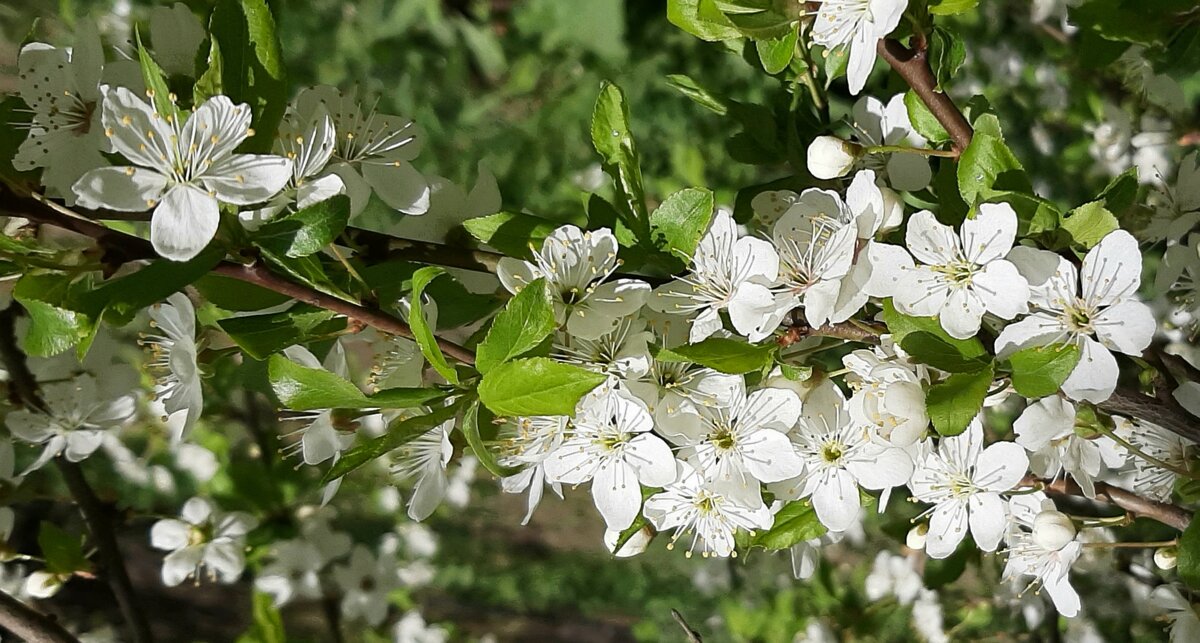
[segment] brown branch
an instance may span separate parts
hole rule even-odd
[[[684,631],[686,639],[690,643],[702,643],[702,638],[699,633],[690,626],[679,611],[672,608],[671,611],[671,615],[676,622]]]
[[[894,39],[882,39],[878,42],[877,49],[880,56],[904,79],[951,137],[954,151],[960,154],[969,144],[973,136],[973,129],[962,113],[947,94],[937,89],[937,83],[927,57],[927,49],[924,39],[917,37],[914,49],[910,49]]]
[[[1192,518],[1192,513],[1178,506],[1148,499],[1126,490],[1103,482],[1095,482],[1095,495],[1094,500],[1116,506],[1136,516],[1148,518],[1182,531],[1187,528]],[[1027,486],[1042,485],[1047,494],[1068,497],[1086,497],[1082,490],[1074,480],[1064,479],[1048,481],[1032,476],[1027,476],[1020,484]]]
[[[78,639],[69,632],[52,617],[41,613],[22,603],[4,592],[0,592],[0,628],[29,643],[79,643]]]
[[[1200,422],[1177,403],[1173,398],[1161,399],[1126,388],[1118,388],[1107,400],[1097,405],[1102,410],[1111,414],[1140,419],[1161,427],[1195,443],[1200,444]]]
[[[106,572],[106,577],[134,641],[138,643],[149,643],[153,640],[144,611],[137,603],[135,591],[124,565],[124,559],[116,540],[111,508],[99,499],[87,481],[79,465],[58,457],[54,460],[84,517]],[[11,391],[17,402],[24,407],[44,412],[48,411],[41,397],[36,380],[29,369],[24,355],[16,344],[15,323],[16,309],[11,307],[0,313],[0,357],[9,375]]]
[[[808,337],[829,337],[869,344],[879,344],[879,336],[887,332],[885,327],[873,322],[861,322],[857,323],[845,322],[834,324],[827,324],[814,328],[808,324],[801,310],[797,309],[790,312],[782,321],[786,331],[776,339],[782,348],[789,346]]]
[[[2,195],[7,199],[4,210],[39,223],[60,227],[94,239],[104,251],[104,260],[118,265],[129,261],[156,258],[156,254],[148,241],[107,227],[77,216],[68,209],[41,198],[22,197],[10,193]],[[260,264],[241,264],[225,261],[214,268],[213,272],[271,290],[305,303],[336,312],[353,320],[391,334],[413,338],[413,332],[405,322],[387,313],[329,295],[281,277]],[[446,355],[468,365],[474,365],[474,354],[467,349],[447,340],[436,338],[437,344]]]

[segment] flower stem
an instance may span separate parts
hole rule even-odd
[[[1104,542],[1082,543],[1082,547],[1095,549],[1114,548],[1158,548],[1175,546],[1179,543],[1176,539],[1164,541],[1136,542],[1120,542],[1110,543]]]
[[[1115,433],[1110,429],[1101,425],[1098,429],[1100,433],[1108,437],[1122,446],[1135,455],[1161,468],[1165,469],[1183,477],[1195,480],[1200,479],[1200,475],[1150,455]]]
[[[931,156],[947,158],[957,158],[958,154],[952,151],[894,145],[880,145],[876,146],[869,146],[865,148],[866,153],[870,154],[889,153],[911,153],[926,156]]]

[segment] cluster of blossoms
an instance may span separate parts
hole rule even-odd
[[[164,553],[161,581],[235,583],[251,567],[256,588],[278,605],[337,596],[342,618],[376,628],[387,619],[391,591],[428,585],[437,544],[425,521],[444,503],[463,508],[478,465],[496,474],[503,493],[527,495],[524,522],[530,522],[546,492],[587,485],[615,556],[637,556],[660,534],[691,557],[737,557],[789,522],[786,548],[798,579],[812,577],[823,546],[856,538],[871,513],[905,501],[917,506],[904,557],[880,552],[867,582],[867,597],[912,606],[915,624],[927,640],[946,640],[938,594],[922,585],[914,560],[950,558],[967,546],[1004,557],[1004,591],[1043,590],[1060,614],[1072,618],[1083,610],[1070,576],[1115,523],[1072,515],[1063,487],[1094,501],[1121,491],[1165,504],[1196,478],[1196,444],[1176,432],[1117,408],[1122,363],[1142,358],[1160,329],[1142,284],[1143,254],[1136,236],[1105,220],[1098,238],[1058,243],[1028,233],[1028,216],[1006,192],[968,205],[960,217],[929,200],[935,151],[915,128],[903,93],[885,102],[865,95],[850,108],[847,137],[818,136],[807,149],[807,172],[830,187],[758,191],[744,217],[713,207],[685,252],[686,268],[670,278],[620,273],[629,228],[536,225],[528,256],[502,256],[478,290],[547,302],[546,334],[496,361],[526,356],[584,373],[597,382],[552,416],[495,411],[482,393],[489,374],[480,362],[455,369],[436,346],[439,308],[414,270],[403,294],[381,304],[415,340],[349,326],[307,335],[335,314],[308,325],[271,322],[256,344],[230,330],[246,319],[299,310],[204,310],[185,286],[143,313],[146,386],[102,334],[81,362],[72,355],[31,363],[39,397],[4,416],[11,437],[38,450],[22,477],[60,459],[74,464],[103,451],[125,478],[176,492],[172,478],[124,445],[120,434],[142,420],[159,421],[173,465],[205,484],[215,476],[218,457],[195,439],[205,409],[206,347],[234,355],[237,368],[265,358],[268,383],[282,405],[318,390],[279,418],[281,454],[332,472],[315,485],[321,506],[285,512],[292,532],[246,556],[261,518],[201,493],[149,530],[150,544]],[[255,135],[251,108],[218,93],[185,108],[104,65],[97,35],[84,29],[70,52],[36,42],[21,49],[21,95],[33,113],[14,168],[40,170],[46,193],[80,209],[150,212],[148,236],[157,255],[174,262],[192,261],[232,224],[241,236],[342,195],[352,218],[365,212],[373,196],[395,212],[438,219],[437,194],[453,196],[457,217],[499,211],[499,196],[486,179],[470,193],[422,175],[413,165],[423,137],[413,121],[376,112],[326,86],[302,90],[287,109],[267,153],[243,153]],[[1178,327],[1195,333],[1200,264],[1200,158],[1194,152],[1180,166],[1176,185],[1159,180],[1142,240],[1167,246],[1153,288],[1178,304]],[[826,0],[807,33],[815,44],[844,49],[851,94],[861,93],[881,40],[897,28],[908,3],[890,0]],[[391,480],[382,504],[409,518],[369,547],[338,528],[333,507],[345,472],[360,467]],[[1034,396],[1018,380],[1017,360],[1074,357],[1068,370]],[[160,56],[186,74],[200,42],[185,10],[163,8],[184,36]],[[1140,162],[1118,133],[1097,130],[1094,154],[1118,173]],[[1200,624],[1179,591],[1167,584],[1155,592],[1184,641]],[[449,635],[412,611],[395,624],[395,640],[441,641]],[[337,234],[303,258],[326,252],[375,302],[384,296],[341,254]],[[26,577],[27,595],[49,597],[72,576],[48,569]],[[484,312],[451,331],[472,346],[500,326]],[[1170,392],[1181,407],[1200,417],[1200,385],[1192,381]],[[288,263],[286,272],[348,301],[340,285]],[[1164,572],[1175,565],[1177,540],[1147,546]],[[0,480],[16,486],[10,443],[0,443]],[[1142,68],[1135,80],[1160,92],[1167,81]],[[934,411],[948,395],[979,402]],[[13,514],[0,511],[0,537],[12,532]],[[452,226],[436,221],[423,233],[439,237]],[[481,430],[480,407],[498,416]],[[1001,410],[1012,418],[1011,431],[993,418]]]

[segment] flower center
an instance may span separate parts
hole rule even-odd
[[[1074,333],[1089,334],[1093,332],[1093,323],[1096,311],[1086,305],[1081,301],[1078,300],[1072,305],[1065,307],[1063,314],[1063,324]]]
[[[959,260],[954,262],[938,266],[931,266],[934,271],[941,274],[947,281],[954,285],[963,286],[970,285],[974,275],[977,271],[977,266],[970,262],[963,260]]]
[[[194,525],[190,528],[187,541],[189,546],[196,546],[208,542],[211,538],[211,526],[207,523],[203,525]]]
[[[733,448],[736,444],[736,438],[734,432],[728,427],[722,426],[709,435],[709,440],[718,450],[727,451]]]
[[[822,460],[829,464],[838,464],[845,453],[845,446],[839,442],[835,441],[831,441],[826,443],[822,446],[821,453]]]

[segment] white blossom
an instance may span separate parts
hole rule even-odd
[[[1188,599],[1184,597],[1176,586],[1169,584],[1157,586],[1150,594],[1150,600],[1153,605],[1164,613],[1169,623],[1170,643],[1187,643],[1193,641],[1200,640],[1200,619],[1195,608]]]
[[[920,149],[926,146],[926,140],[916,132],[910,122],[903,94],[896,94],[885,104],[873,97],[863,97],[856,102],[852,110],[852,126],[860,143],[868,148],[878,146],[896,146]],[[861,159],[862,165],[877,172],[880,180],[886,180],[891,187],[897,190],[915,192],[927,187],[933,175],[928,160],[924,155],[912,152],[878,152],[865,154]]]
[[[182,420],[175,423],[171,417],[168,422],[179,429],[172,437],[177,441],[188,435],[203,411],[203,396],[197,354],[194,307],[186,295],[182,293],[175,293],[168,298],[166,303],[151,307],[148,311],[151,321],[151,326],[162,334],[144,334],[139,341],[150,350],[151,358],[148,368],[156,374],[155,393],[168,416],[179,416]]]
[[[974,336],[979,330],[984,312],[990,312],[1004,319],[1011,319],[1028,308],[1029,290],[1026,279],[1005,256],[1012,249],[1017,229],[1016,213],[1010,205],[1002,204],[980,204],[976,217],[963,222],[960,234],[938,221],[930,211],[921,211],[910,217],[906,234],[906,247],[921,264],[915,264],[907,253],[888,245],[886,255],[876,269],[887,290],[893,295],[896,308],[906,314],[918,316],[938,316],[941,325],[951,336],[962,339]]]
[[[561,483],[547,480],[544,463],[549,455],[560,447],[566,434],[568,420],[567,416],[533,416],[529,417],[517,417],[509,419],[501,430],[500,436],[502,447],[501,464],[512,467],[523,467],[518,473],[501,479],[501,487],[505,493],[515,494],[528,490],[527,510],[521,524],[528,524],[543,495],[544,489],[548,485],[561,499],[562,495]]]
[[[644,514],[659,532],[673,531],[669,549],[684,535],[692,536],[686,555],[690,557],[699,545],[702,557],[714,556],[727,557],[734,555],[734,534],[739,530],[769,529],[773,518],[759,495],[748,498],[736,481],[702,475],[700,471],[685,463],[680,463],[678,480],[645,501]]]
[[[1084,258],[1081,270],[1057,254],[1025,247],[1015,248],[1010,257],[1030,283],[1031,315],[1004,328],[996,342],[997,355],[1002,359],[1023,348],[1064,343],[1076,344],[1081,350],[1080,360],[1061,388],[1070,398],[1098,403],[1107,399],[1116,387],[1119,367],[1110,350],[1137,356],[1150,344],[1156,325],[1151,310],[1135,297],[1140,283],[1141,255],[1135,239],[1126,231],[1118,230],[1105,236]]]
[[[876,60],[878,41],[889,34],[897,27],[908,4],[907,0],[826,0],[821,3],[812,31],[813,42],[831,49],[844,45],[848,47],[847,77],[851,94],[857,94],[862,90]]]
[[[657,288],[648,303],[651,308],[660,312],[679,315],[696,315],[691,319],[690,343],[697,343],[717,333],[723,327],[719,311],[727,310],[735,330],[753,341],[758,341],[773,333],[776,327],[770,315],[775,309],[775,300],[769,286],[776,281],[779,271],[779,257],[768,241],[748,236],[739,238],[736,225],[729,211],[718,209],[707,232],[698,244],[690,263],[691,273]]]
[[[586,339],[595,339],[615,329],[623,318],[637,312],[651,293],[647,283],[634,279],[605,280],[620,266],[617,258],[618,241],[608,228],[585,232],[570,224],[557,229],[545,239],[541,250],[534,255],[534,263],[505,257],[500,260],[497,271],[499,278],[508,291],[515,294],[537,279],[544,278],[553,303],[556,319],[570,333]]]
[[[219,204],[248,205],[265,201],[282,189],[291,174],[292,162],[280,156],[239,154],[233,152],[250,134],[251,115],[249,105],[236,105],[226,96],[213,96],[187,117],[156,113],[154,108],[125,88],[115,88],[106,95],[103,107],[104,132],[116,150],[133,165],[99,168],[84,174],[73,186],[81,206],[93,208],[105,207],[121,211],[142,211],[153,208],[150,239],[159,255],[175,261],[185,261],[197,255],[214,237],[220,220]]]
[[[562,443],[543,461],[547,480],[569,484],[580,484],[590,480],[593,499],[609,529],[624,529],[635,519],[641,504],[641,486],[662,487],[675,480],[675,461],[669,447],[662,439],[651,433],[653,421],[645,404],[625,391],[603,386],[580,400],[571,429]]]
[[[961,435],[942,438],[936,451],[932,451],[919,462],[909,484],[916,499],[932,504],[925,551],[933,558],[945,558],[952,554],[969,530],[977,546],[984,551],[994,551],[1002,538],[1007,524],[1007,510],[1005,501],[1001,494],[1014,488],[1025,474],[1029,461],[1023,447],[1011,442],[996,442],[984,448],[982,426],[977,416]]]
[[[376,558],[364,545],[356,545],[353,550],[347,563],[334,566],[332,573],[333,579],[342,592],[340,607],[342,616],[349,620],[360,620],[373,627],[379,625],[386,617],[389,603],[388,594],[399,586],[396,561],[385,555]]]
[[[170,518],[157,521],[151,530],[151,545],[157,549],[169,551],[163,562],[162,579],[167,586],[175,586],[194,575],[198,580],[201,567],[208,569],[210,579],[225,584],[235,583],[245,567],[245,535],[257,525],[257,520],[246,512],[221,512],[211,500],[195,496],[184,504],[179,519]]]
[[[61,455],[71,462],[80,462],[101,447],[104,433],[123,424],[133,416],[136,410],[136,396],[127,392],[119,396],[109,396],[91,375],[83,374],[69,381],[48,383],[41,387],[41,395],[45,409],[21,409],[8,413],[5,418],[6,425],[16,438],[29,443],[44,446],[41,455],[27,468],[25,473],[41,468],[53,457]]]
[[[1056,478],[1063,470],[1074,479],[1087,497],[1095,497],[1094,481],[1105,468],[1114,469],[1121,466],[1126,460],[1125,452],[1111,439],[1105,436],[1088,439],[1075,434],[1076,410],[1072,403],[1057,396],[1048,396],[1028,406],[1013,424],[1015,441],[1030,452],[1030,469],[1037,475],[1048,478]]]
[[[1008,539],[1007,560],[1004,573],[1006,580],[1031,575],[1030,586],[1043,588],[1054,603],[1056,609],[1064,616],[1073,617],[1078,614],[1080,603],[1078,594],[1071,585],[1069,579],[1070,569],[1082,552],[1082,546],[1076,539],[1075,529],[1068,516],[1053,510],[1046,510],[1036,515],[1031,523],[1013,532]]]
[[[815,178],[828,180],[837,178],[847,175],[861,157],[863,151],[861,147],[833,136],[824,135],[816,137],[807,149],[807,167],[809,171]]]

